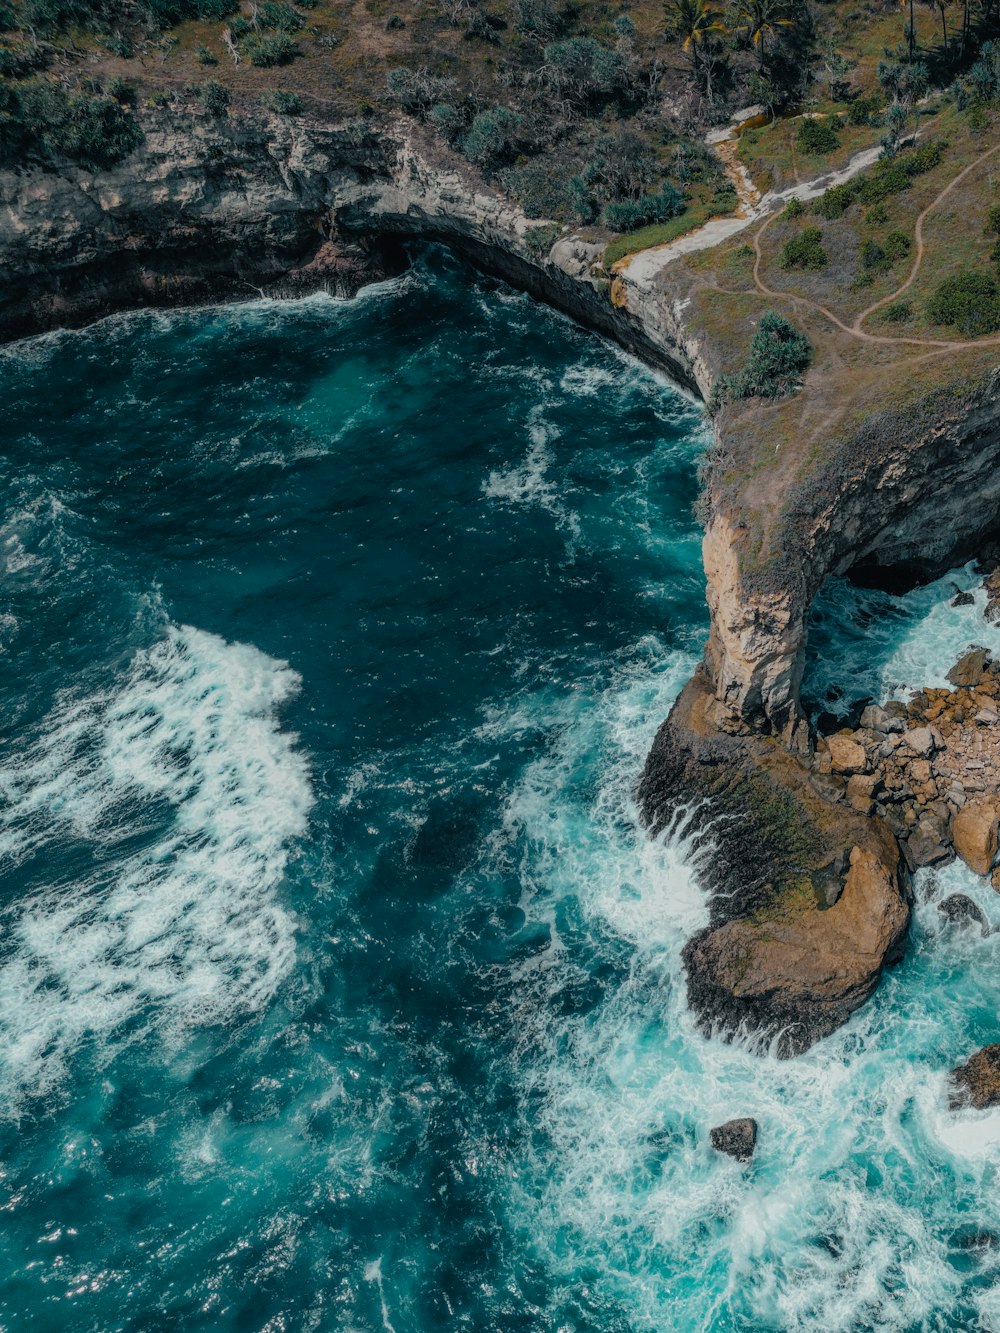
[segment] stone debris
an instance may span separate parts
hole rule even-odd
[[[1000,661],[994,661],[986,649],[976,646],[963,656],[948,675],[952,688],[928,688],[915,694],[908,705],[895,700],[884,706],[869,705],[861,715],[859,728],[819,739],[813,761],[814,782],[822,785],[823,794],[848,803],[855,811],[883,818],[900,841],[910,870],[942,863],[957,855],[978,875],[989,876],[997,858],[1000,803]],[[1000,609],[1000,573],[994,590],[987,589]],[[1000,892],[1000,866],[991,881]]]

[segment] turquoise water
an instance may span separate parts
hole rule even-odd
[[[325,300],[121,319],[0,353],[4,392],[1,845],[5,868],[0,964],[0,1322],[4,1328],[79,1330],[608,1330],[935,1329],[1000,1327],[998,1167],[1000,1118],[946,1112],[943,1071],[975,1045],[995,1039],[1000,983],[996,940],[945,930],[935,904],[961,872],[923,882],[911,955],[850,1026],[794,1062],[698,1036],[684,1003],[679,948],[706,916],[684,825],[656,843],[637,830],[633,789],[652,735],[700,653],[706,629],[698,536],[691,514],[704,429],[695,406],[627,358],[521,297],[432,253],[404,277],[346,304]],[[761,1122],[759,1155],[747,1169],[709,1150],[708,1127],[746,1112]],[[972,888],[997,922],[994,895]]]

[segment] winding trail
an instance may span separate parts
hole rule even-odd
[[[1000,344],[1000,334],[976,340],[945,339],[869,333],[862,327],[869,315],[899,299],[913,284],[921,268],[925,253],[923,230],[925,220],[963,179],[1000,151],[998,143],[961,169],[922,210],[914,225],[915,254],[907,279],[893,292],[870,305],[849,324],[824,305],[809,298],[768,287],[760,274],[764,261],[760,238],[780,214],[778,209],[794,198],[803,201],[819,197],[826,189],[842,184],[877,161],[882,151],[877,145],[853,156],[845,168],[760,198],[756,205],[729,217],[714,219],[674,241],[626,256],[613,267],[618,276],[639,287],[650,285],[659,272],[680,255],[714,247],[763,218],[753,235],[754,262],[753,280],[758,293],[771,299],[788,302],[819,314],[852,339],[875,345],[897,345],[935,349],[930,355]],[[711,284],[720,293],[729,290]]]

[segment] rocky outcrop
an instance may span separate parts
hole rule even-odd
[[[949,674],[956,688],[930,688],[917,693],[907,705],[899,702],[865,708],[858,730],[819,739],[810,765],[825,780],[830,799],[843,802],[860,813],[880,817],[900,840],[910,869],[943,863],[957,855],[979,876],[989,875],[997,856],[1000,797],[1000,667],[983,648],[967,652]]]
[[[986,1109],[1000,1105],[1000,1045],[990,1045],[979,1050],[964,1064],[954,1069],[951,1075],[951,1104],[953,1108],[968,1106],[978,1109]]]
[[[759,1033],[782,1056],[794,1055],[837,1028],[872,994],[885,967],[901,958],[910,918],[908,875],[897,845],[884,824],[830,798],[824,778],[770,737],[721,735],[713,723],[716,701],[704,671],[687,686],[654,743],[639,792],[646,816],[655,828],[677,804],[702,799],[711,812],[700,820],[710,852],[711,921],[683,950],[689,1002],[705,1031],[731,1036],[743,1031]]]
[[[755,1152],[758,1134],[758,1125],[755,1119],[748,1117],[743,1117],[730,1120],[710,1130],[710,1141],[715,1150],[743,1162],[751,1160]]]

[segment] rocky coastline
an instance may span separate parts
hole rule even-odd
[[[716,443],[704,473],[705,557],[711,625],[705,660],[656,736],[640,786],[640,804],[651,829],[662,828],[681,804],[702,800],[712,812],[711,922],[685,949],[690,1002],[707,1029],[723,1035],[752,1031],[781,1055],[793,1055],[834,1030],[874,991],[884,968],[902,956],[909,924],[912,870],[958,855],[988,873],[996,850],[1000,668],[987,658],[965,659],[952,691],[926,691],[911,703],[870,709],[847,734],[816,738],[799,699],[808,611],[826,576],[846,573],[891,587],[932,576],[983,550],[1000,524],[1000,374],[994,369],[871,411],[833,433],[805,466],[790,467],[779,488],[753,489],[762,407],[744,403],[725,407],[715,418]],[[0,337],[8,339],[86,322],[123,309],[327,291],[345,297],[398,268],[401,242],[436,241],[620,344],[706,399],[725,365],[725,351],[693,316],[690,274],[672,265],[641,287],[621,279],[611,301],[599,241],[565,231],[545,253],[531,247],[532,223],[497,190],[411,123],[333,125],[268,116],[237,124],[147,110],[142,148],[108,172],[25,170],[0,174]]]

